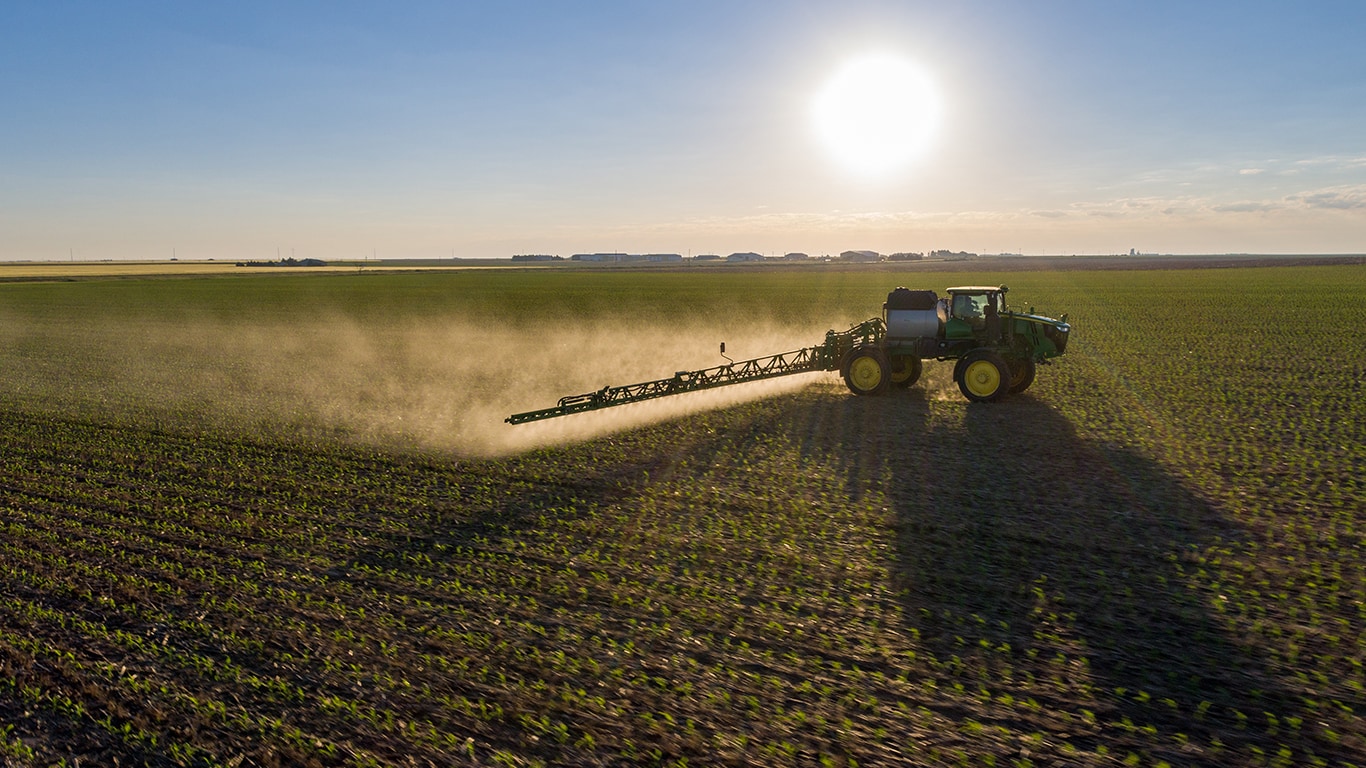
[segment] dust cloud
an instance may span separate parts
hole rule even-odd
[[[235,320],[142,321],[87,327],[15,327],[0,331],[0,363],[6,370],[4,399],[25,409],[64,412],[166,427],[204,427],[228,431],[467,456],[499,456],[579,440],[677,416],[790,391],[836,374],[813,373],[720,388],[516,426],[503,422],[511,414],[551,407],[562,397],[722,364],[717,343],[726,341],[728,355],[737,360],[785,352],[822,342],[826,328],[796,329],[749,323],[738,329],[709,326],[703,321],[623,326],[599,322],[490,328],[463,316],[423,321],[410,316],[381,327],[340,316],[285,324]]]

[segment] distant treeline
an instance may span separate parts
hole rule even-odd
[[[297,259],[290,257],[276,261],[258,261],[236,262],[236,266],[241,267],[310,267],[327,266],[327,262],[322,260],[313,258]]]

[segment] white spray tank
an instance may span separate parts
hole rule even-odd
[[[931,290],[913,290],[903,287],[899,287],[889,293],[884,306],[885,321],[888,339],[936,338],[940,336],[942,319],[939,312],[937,294]]]

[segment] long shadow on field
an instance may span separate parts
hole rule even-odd
[[[1061,669],[1064,678],[1093,685],[1056,693],[1065,699],[1046,706],[1093,711],[1111,734],[1104,740],[1114,748],[1116,728],[1156,726],[1169,738],[1177,733],[1226,744],[1291,744],[1325,754],[1324,743],[1293,744],[1299,737],[1267,741],[1262,712],[1303,715],[1301,700],[1279,683],[1263,661],[1231,639],[1207,606],[1208,596],[1191,590],[1179,571],[1193,552],[1216,541],[1245,535],[1160,465],[1124,447],[1082,440],[1068,420],[1042,401],[1023,395],[992,405],[967,405],[961,421],[949,418],[915,391],[886,398],[830,398],[806,419],[794,414],[793,423],[806,423],[805,450],[843,464],[855,496],[876,482],[892,502],[896,521],[894,582],[908,622],[923,646],[942,661],[957,657],[987,667],[1023,669],[1042,681]],[[1203,758],[1174,746],[1160,758],[1189,765]],[[1045,698],[1045,688],[1026,684],[1027,695]],[[1151,748],[1159,739],[1135,738],[1135,748]],[[1089,728],[1081,727],[1071,742],[1083,746]],[[1253,717],[1251,726],[1237,719],[1235,710]]]

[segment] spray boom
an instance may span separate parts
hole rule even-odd
[[[726,356],[725,342],[720,345],[721,355],[727,359],[727,364],[710,368],[677,372],[670,378],[621,386],[606,386],[598,391],[561,398],[555,407],[513,415],[504,420],[512,425],[689,392],[802,373],[837,370],[844,356],[858,343],[872,343],[883,336],[885,327],[881,318],[873,318],[842,332],[828,331],[822,344],[785,353],[737,362]]]

